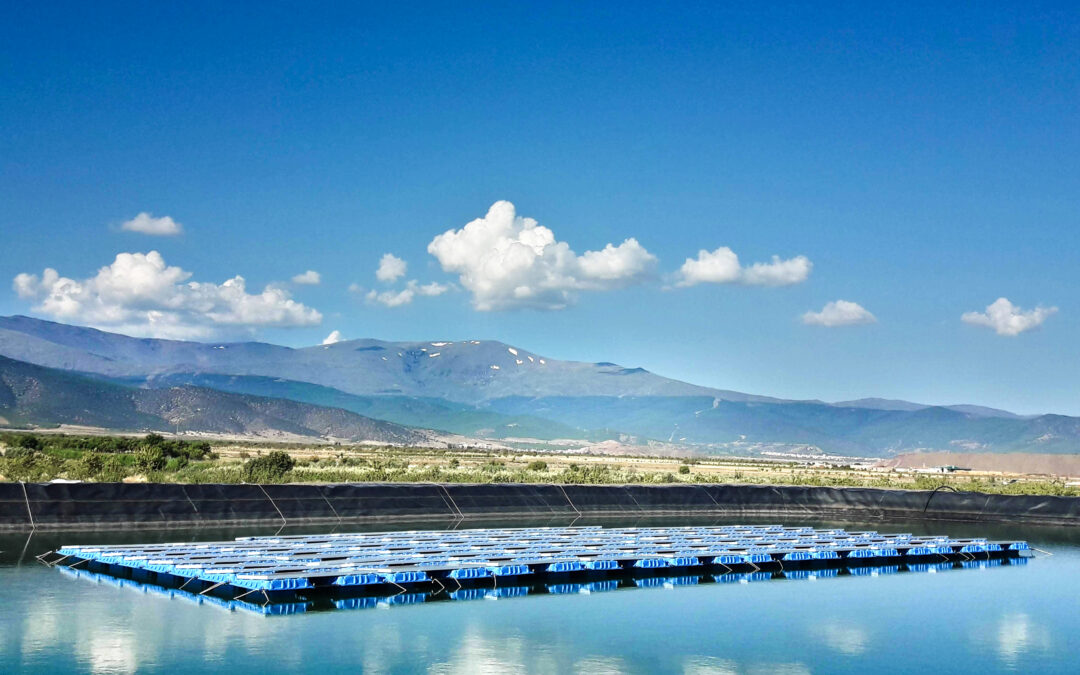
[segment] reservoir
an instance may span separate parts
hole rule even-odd
[[[1023,672],[1074,673],[1080,648],[1080,529],[936,523],[800,521],[771,519],[762,523],[799,527],[827,527],[1026,541],[1038,551],[1026,564],[926,568],[876,574],[806,575],[720,584],[709,578],[657,576],[647,584],[557,586],[549,592],[499,596],[472,593],[451,601],[362,603],[353,608],[271,616],[88,580],[36,562],[35,556],[68,544],[120,544],[216,541],[248,536],[295,535],[333,531],[326,528],[267,528],[24,533],[0,535],[0,673],[269,673],[285,667],[307,672],[436,673],[708,673]],[[574,522],[615,527],[740,524],[708,517]],[[570,523],[509,521],[507,527],[569,525]],[[446,524],[402,523],[398,529],[438,529]],[[339,526],[337,532],[394,529],[383,526]]]

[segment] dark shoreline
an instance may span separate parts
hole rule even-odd
[[[21,531],[46,529],[89,530],[114,527],[181,528],[213,526],[331,524],[350,522],[386,522],[425,519],[446,521],[560,517],[712,516],[721,517],[790,517],[877,520],[995,522],[1080,526],[1080,498],[929,491],[790,486],[717,485],[420,484],[416,483],[217,485],[98,483],[0,483],[0,531]]]

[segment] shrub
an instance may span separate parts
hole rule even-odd
[[[678,472],[679,474],[683,474],[683,475],[691,473],[690,472],[690,468],[688,465],[684,464],[679,467]]]
[[[99,452],[86,452],[81,458],[73,461],[72,477],[81,480],[89,480],[97,478],[105,467],[105,460]]]
[[[243,464],[241,474],[242,480],[249,483],[262,482],[277,482],[282,480],[288,473],[292,471],[296,464],[295,460],[286,452],[275,450],[265,455],[248,460]]]
[[[57,477],[65,469],[64,460],[54,456],[35,452],[25,451],[14,456],[5,455],[0,471],[10,480],[31,482],[42,481],[47,481]]]
[[[170,472],[176,472],[182,469],[188,465],[190,460],[185,456],[175,457],[169,458],[165,466],[165,471]]]
[[[40,453],[35,450],[16,446],[12,446],[7,449],[4,455],[5,458],[12,461],[17,460],[29,459]]]
[[[537,460],[531,462],[526,465],[526,470],[538,472],[545,471],[549,468],[546,462],[541,460]]]
[[[138,451],[135,456],[135,465],[141,472],[146,473],[163,470],[167,463],[167,458],[161,448],[157,446],[149,446]]]
[[[40,438],[31,434],[19,434],[15,439],[12,445],[12,449],[22,450],[31,453],[43,450],[44,444]]]

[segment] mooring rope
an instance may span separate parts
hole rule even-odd
[[[191,499],[184,486],[180,485],[181,489],[187,500],[192,507],[195,513],[198,514],[199,512],[197,507]]]
[[[36,529],[36,526],[33,517],[25,482],[19,481],[22,488],[30,522],[32,531]]]
[[[457,517],[463,520],[465,518],[462,512],[444,485],[435,483],[439,489],[441,489],[443,493],[449,501],[449,503],[452,507],[457,513]]]
[[[952,492],[956,493],[960,492],[950,485],[946,484],[943,484],[936,487],[931,493],[928,497],[926,502],[924,506],[923,512],[924,514],[927,510],[931,501],[938,491],[945,489],[951,490]]]
[[[199,595],[203,595],[223,585],[226,582],[219,582],[200,592]]]
[[[564,495],[564,497],[577,514],[580,518],[583,514],[576,506],[569,497],[562,484],[558,484],[558,486]]]
[[[325,501],[340,523],[342,519],[340,515],[333,506],[332,504],[320,488],[318,491],[320,495]]]
[[[716,505],[720,511],[724,510],[719,503],[704,486],[700,485],[694,486],[697,487],[704,492],[710,499]]]
[[[283,526],[287,524],[287,520],[281,511],[265,489],[261,484],[257,484],[267,498],[278,513],[283,522]]]

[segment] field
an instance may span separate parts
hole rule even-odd
[[[0,477],[4,480],[44,481],[55,480],[206,483],[271,482],[409,482],[613,484],[636,483],[725,483],[933,489],[946,484],[956,489],[1006,494],[1039,494],[1080,496],[1080,487],[1044,476],[1016,475],[979,471],[932,474],[868,465],[812,464],[744,458],[718,458],[700,459],[479,450],[357,446],[172,439],[155,434],[139,437],[7,433],[0,435]]]

